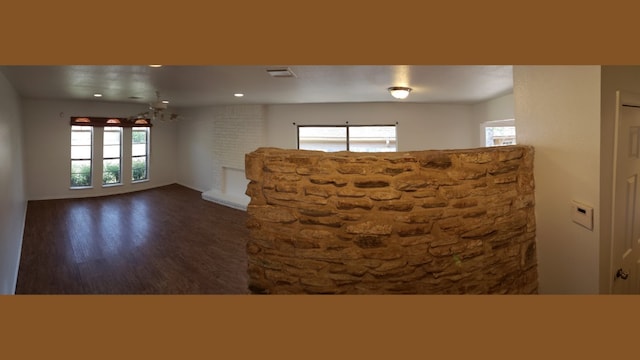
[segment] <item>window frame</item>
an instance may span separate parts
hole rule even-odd
[[[70,189],[87,189],[93,187],[93,166],[94,134],[93,127],[78,125],[72,125],[70,129],[70,167],[69,172],[70,180]],[[90,158],[73,158],[73,146],[88,146],[86,145],[73,145],[73,136],[74,132],[88,132],[90,136],[89,152]],[[73,167],[74,161],[89,161],[89,185],[73,186],[73,175],[78,173],[73,173]],[[88,129],[80,129],[85,127]]]
[[[90,171],[89,176],[90,182],[90,186],[72,186],[72,175],[71,171],[73,166],[69,169],[70,183],[70,190],[93,188],[93,184],[94,178],[93,173],[95,169],[94,159],[102,157],[103,161],[103,175],[104,173],[104,134],[103,139],[102,149],[95,150],[95,134],[94,127],[104,127],[139,128],[146,128],[147,133],[146,160],[146,179],[131,182],[140,182],[149,181],[150,157],[151,152],[150,141],[150,129],[153,125],[151,119],[138,117],[133,118],[105,117],[73,116],[70,119],[71,135],[75,126],[90,127],[91,135],[91,159],[84,159],[84,161],[90,160]],[[123,179],[125,162],[124,159],[125,155],[124,150],[124,140],[128,139],[128,135],[124,136],[124,130],[121,131],[120,170],[120,182],[112,184],[103,184],[103,187],[115,186],[125,184]],[[82,160],[80,159],[71,159],[71,163],[75,160]],[[131,164],[131,170],[133,170],[133,164]]]
[[[363,127],[392,127],[396,130],[395,139],[395,150],[391,152],[398,152],[397,123],[395,124],[361,124],[353,125],[349,124],[339,125],[296,125],[297,139],[296,137],[297,145],[297,149],[300,149],[300,128],[346,128],[346,135],[345,139],[346,143],[346,149],[340,151],[350,151],[351,146],[350,135],[350,128]]]
[[[150,169],[150,135],[151,129],[148,127],[141,129],[132,129],[131,136],[131,183],[139,183],[149,181],[150,177],[149,171]],[[134,155],[133,147],[136,143],[134,141],[134,131],[145,131],[145,155]],[[145,159],[145,178],[136,180],[134,177],[134,164],[136,158],[142,158],[143,156]]]
[[[118,186],[123,184],[123,160],[122,162],[123,154],[123,127],[119,126],[103,126],[103,142],[102,159],[103,163],[102,174],[102,186],[105,187]],[[113,144],[106,145],[105,140],[107,132],[116,132],[110,128],[114,128],[118,129],[119,139],[119,157],[105,157],[105,146],[113,146]],[[116,159],[118,160],[119,170],[118,182],[110,183],[104,183],[105,171],[105,161],[110,160],[114,160]]]

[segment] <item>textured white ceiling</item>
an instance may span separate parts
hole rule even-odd
[[[280,104],[303,103],[374,102],[471,103],[482,101],[511,92],[513,87],[512,66],[483,66],[383,65],[311,65],[210,66],[167,66],[152,68],[146,65],[117,66],[99,65],[67,65],[63,66],[0,66],[0,70],[23,98],[97,100],[92,95],[97,92],[104,95],[99,101],[143,103],[155,101],[157,91],[174,106],[180,107],[231,104]],[[406,100],[394,100],[386,89],[391,86],[408,86],[414,89]],[[289,67],[297,76],[292,78],[272,78],[266,69]],[[245,97],[235,98],[233,93],[244,93]]]

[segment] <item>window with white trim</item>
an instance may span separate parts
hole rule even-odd
[[[150,133],[149,128],[132,128],[132,182],[148,180],[148,165],[149,143],[149,135]]]
[[[71,189],[80,189],[92,186],[93,156],[97,159],[102,159],[102,186],[118,185],[130,180],[122,178],[123,172],[123,156],[132,157],[132,182],[144,181],[149,179],[149,140],[151,123],[150,119],[138,118],[73,117],[71,117],[71,162],[70,181]],[[132,134],[132,154],[123,148],[123,138],[128,138],[128,134]],[[94,136],[102,137],[102,145],[94,149]],[[100,165],[98,161],[98,176],[100,171]],[[93,128],[98,128],[97,136]],[[131,130],[131,133],[124,133]]]
[[[71,146],[70,157],[71,161],[70,182],[71,188],[81,188],[90,187],[92,184],[92,163],[93,141],[93,127],[89,126],[75,126],[71,126]]]
[[[396,125],[372,125],[368,126],[354,125],[324,126],[301,126],[298,126],[298,149],[309,150],[316,150],[330,152],[340,151],[367,152],[393,152],[397,151]]]
[[[119,127],[105,126],[103,136],[103,185],[113,185],[122,183],[121,175],[122,171],[122,138],[123,128]]]

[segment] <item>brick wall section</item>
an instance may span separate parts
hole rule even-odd
[[[228,106],[221,106],[214,108],[213,120],[213,134],[214,140],[212,144],[213,164],[213,188],[221,190],[223,182],[223,167],[230,167],[243,170],[244,164],[243,154],[254,150],[265,142],[264,110],[264,106],[260,105],[230,105]]]
[[[311,151],[260,148],[245,156],[246,177],[250,180],[246,193],[251,199],[248,210],[251,237],[247,245],[248,259],[249,287],[253,293],[410,294],[528,294],[537,293],[537,267],[535,237],[533,161],[533,148],[525,146],[398,153],[327,153]]]

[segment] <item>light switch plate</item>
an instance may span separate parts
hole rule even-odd
[[[571,217],[574,222],[590,230],[593,230],[593,207],[576,201],[571,201],[570,208],[571,206]]]

